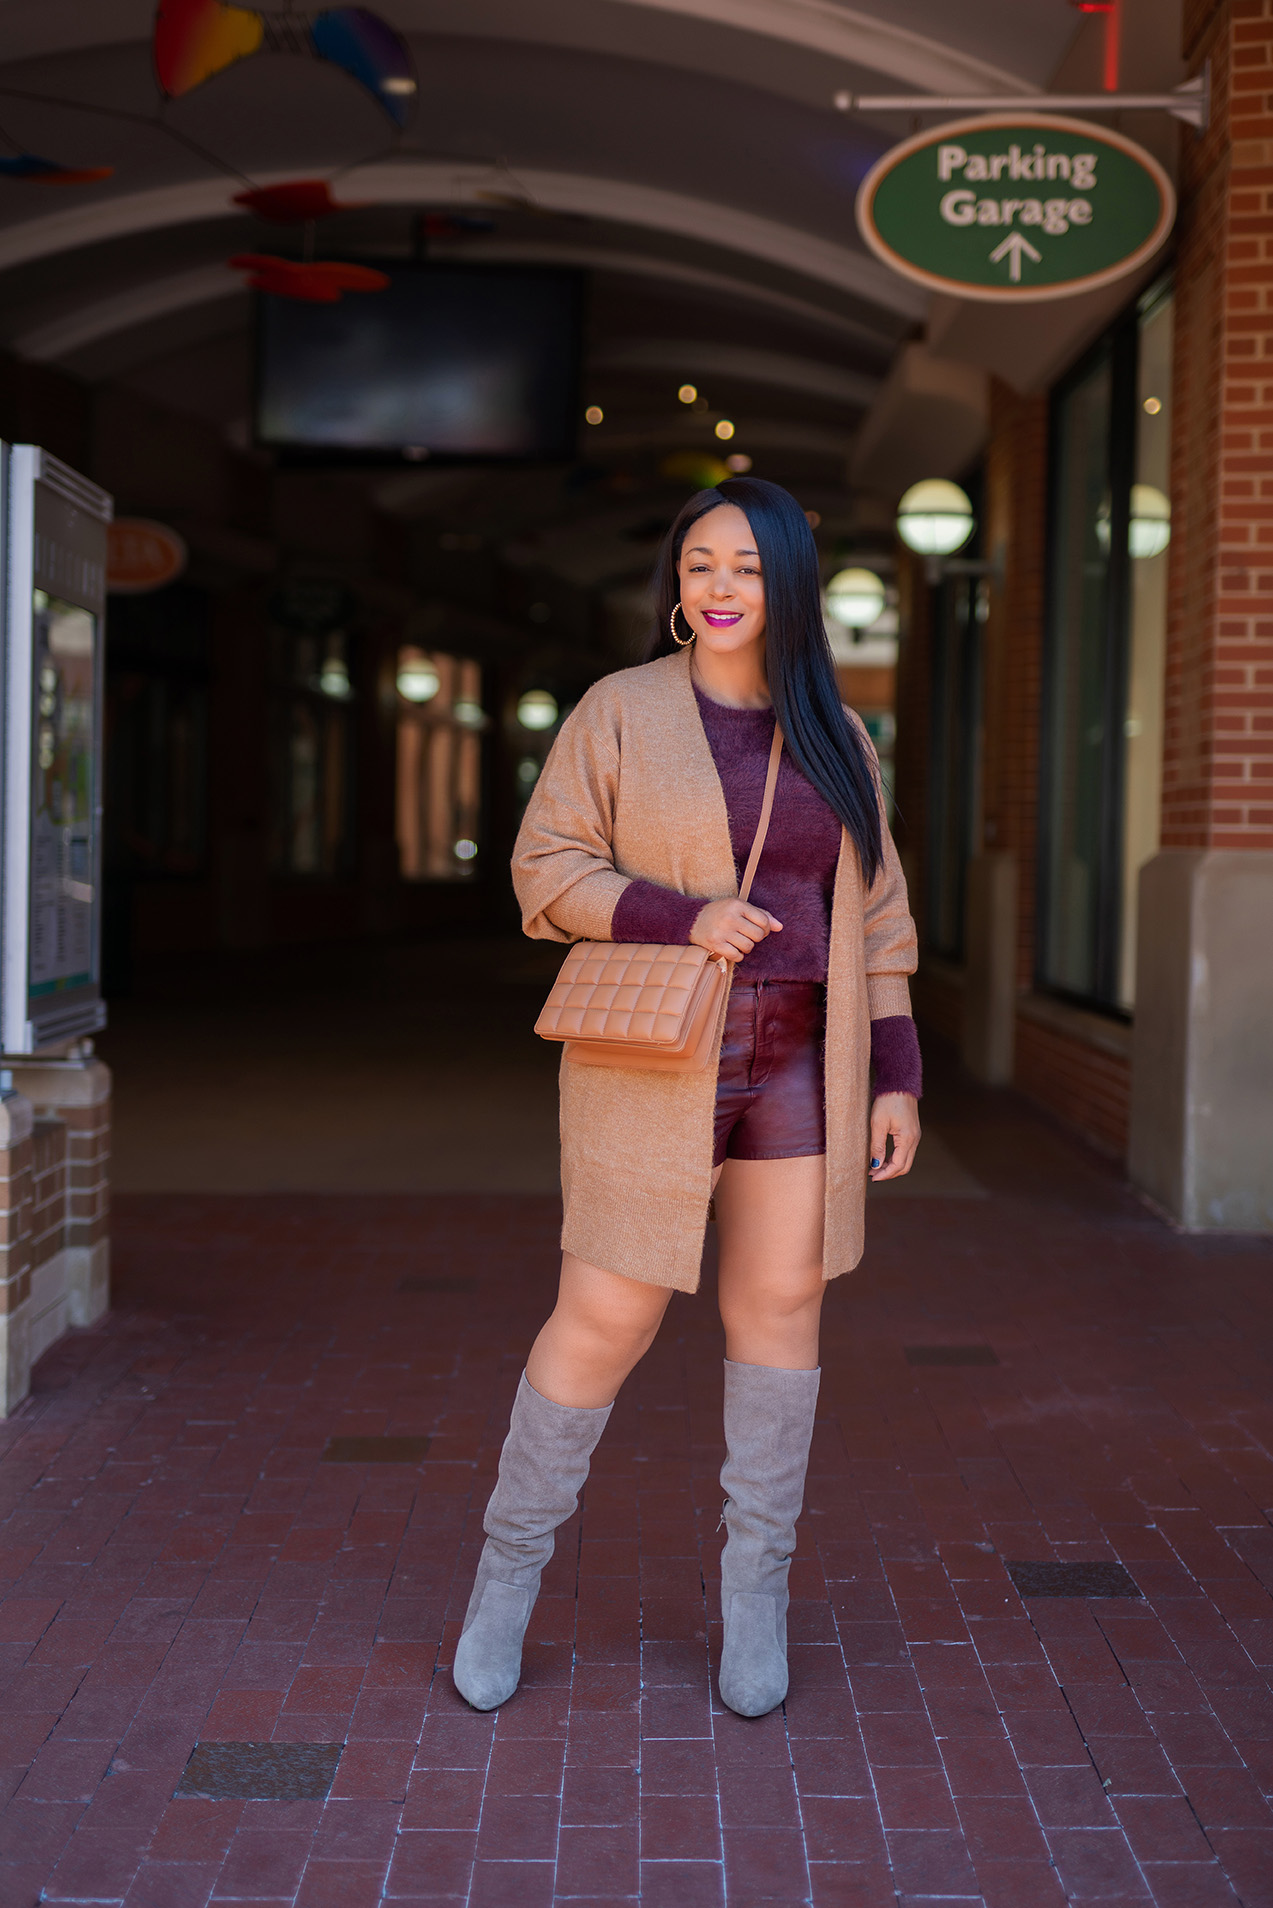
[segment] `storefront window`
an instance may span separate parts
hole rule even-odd
[[[470,880],[477,874],[481,841],[481,736],[488,723],[482,708],[481,672],[477,662],[406,646],[397,653],[397,836],[401,875],[407,880]]]
[[[964,958],[964,907],[967,867],[975,836],[979,798],[981,723],[982,630],[989,607],[988,580],[955,575],[947,577],[934,595],[929,783],[929,852],[927,868],[926,939],[933,952],[956,961]]]
[[[108,879],[198,877],[206,872],[207,834],[208,685],[210,674],[210,609],[204,593],[179,584],[152,595],[112,597],[108,617],[106,728],[106,865]]]
[[[1160,294],[1147,299],[1109,334],[1057,393],[1053,411],[1049,639],[1044,673],[1040,981],[1049,988],[1108,1009],[1130,1011],[1134,994],[1136,882],[1140,866],[1157,848],[1161,748],[1166,556],[1170,527],[1166,464],[1170,407],[1171,299]]]
[[[274,631],[276,695],[275,777],[276,781],[274,863],[279,872],[297,876],[340,878],[353,872],[353,767],[354,737],[349,638],[344,631],[306,632]]]

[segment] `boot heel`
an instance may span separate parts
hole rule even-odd
[[[724,1613],[724,1639],[718,1684],[722,1701],[737,1715],[756,1718],[770,1712],[785,1700],[788,1688],[787,1656],[779,1637],[779,1611],[776,1597],[767,1594],[735,1592],[729,1595]]]
[[[530,1593],[492,1579],[485,1584],[476,1614],[457,1644],[452,1674],[455,1687],[467,1703],[480,1712],[498,1708],[514,1694],[520,1681],[523,1641],[532,1606]]]

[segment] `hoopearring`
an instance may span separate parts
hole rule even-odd
[[[672,638],[679,647],[689,647],[696,639],[696,633],[692,628],[689,637],[682,638],[678,635],[676,627],[676,616],[678,609],[684,614],[682,604],[678,601],[672,612],[670,620],[670,627]]]

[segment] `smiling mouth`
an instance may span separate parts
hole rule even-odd
[[[742,613],[731,613],[703,611],[704,620],[712,627],[725,628],[732,626],[742,619]]]

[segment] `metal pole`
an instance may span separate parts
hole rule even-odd
[[[1046,113],[1054,111],[1103,112],[1129,110],[1162,110],[1202,131],[1209,120],[1209,67],[1192,79],[1167,93],[1147,94],[1113,93],[958,96],[912,95],[854,95],[843,90],[835,94],[833,103],[837,110],[863,112],[1019,112]]]

